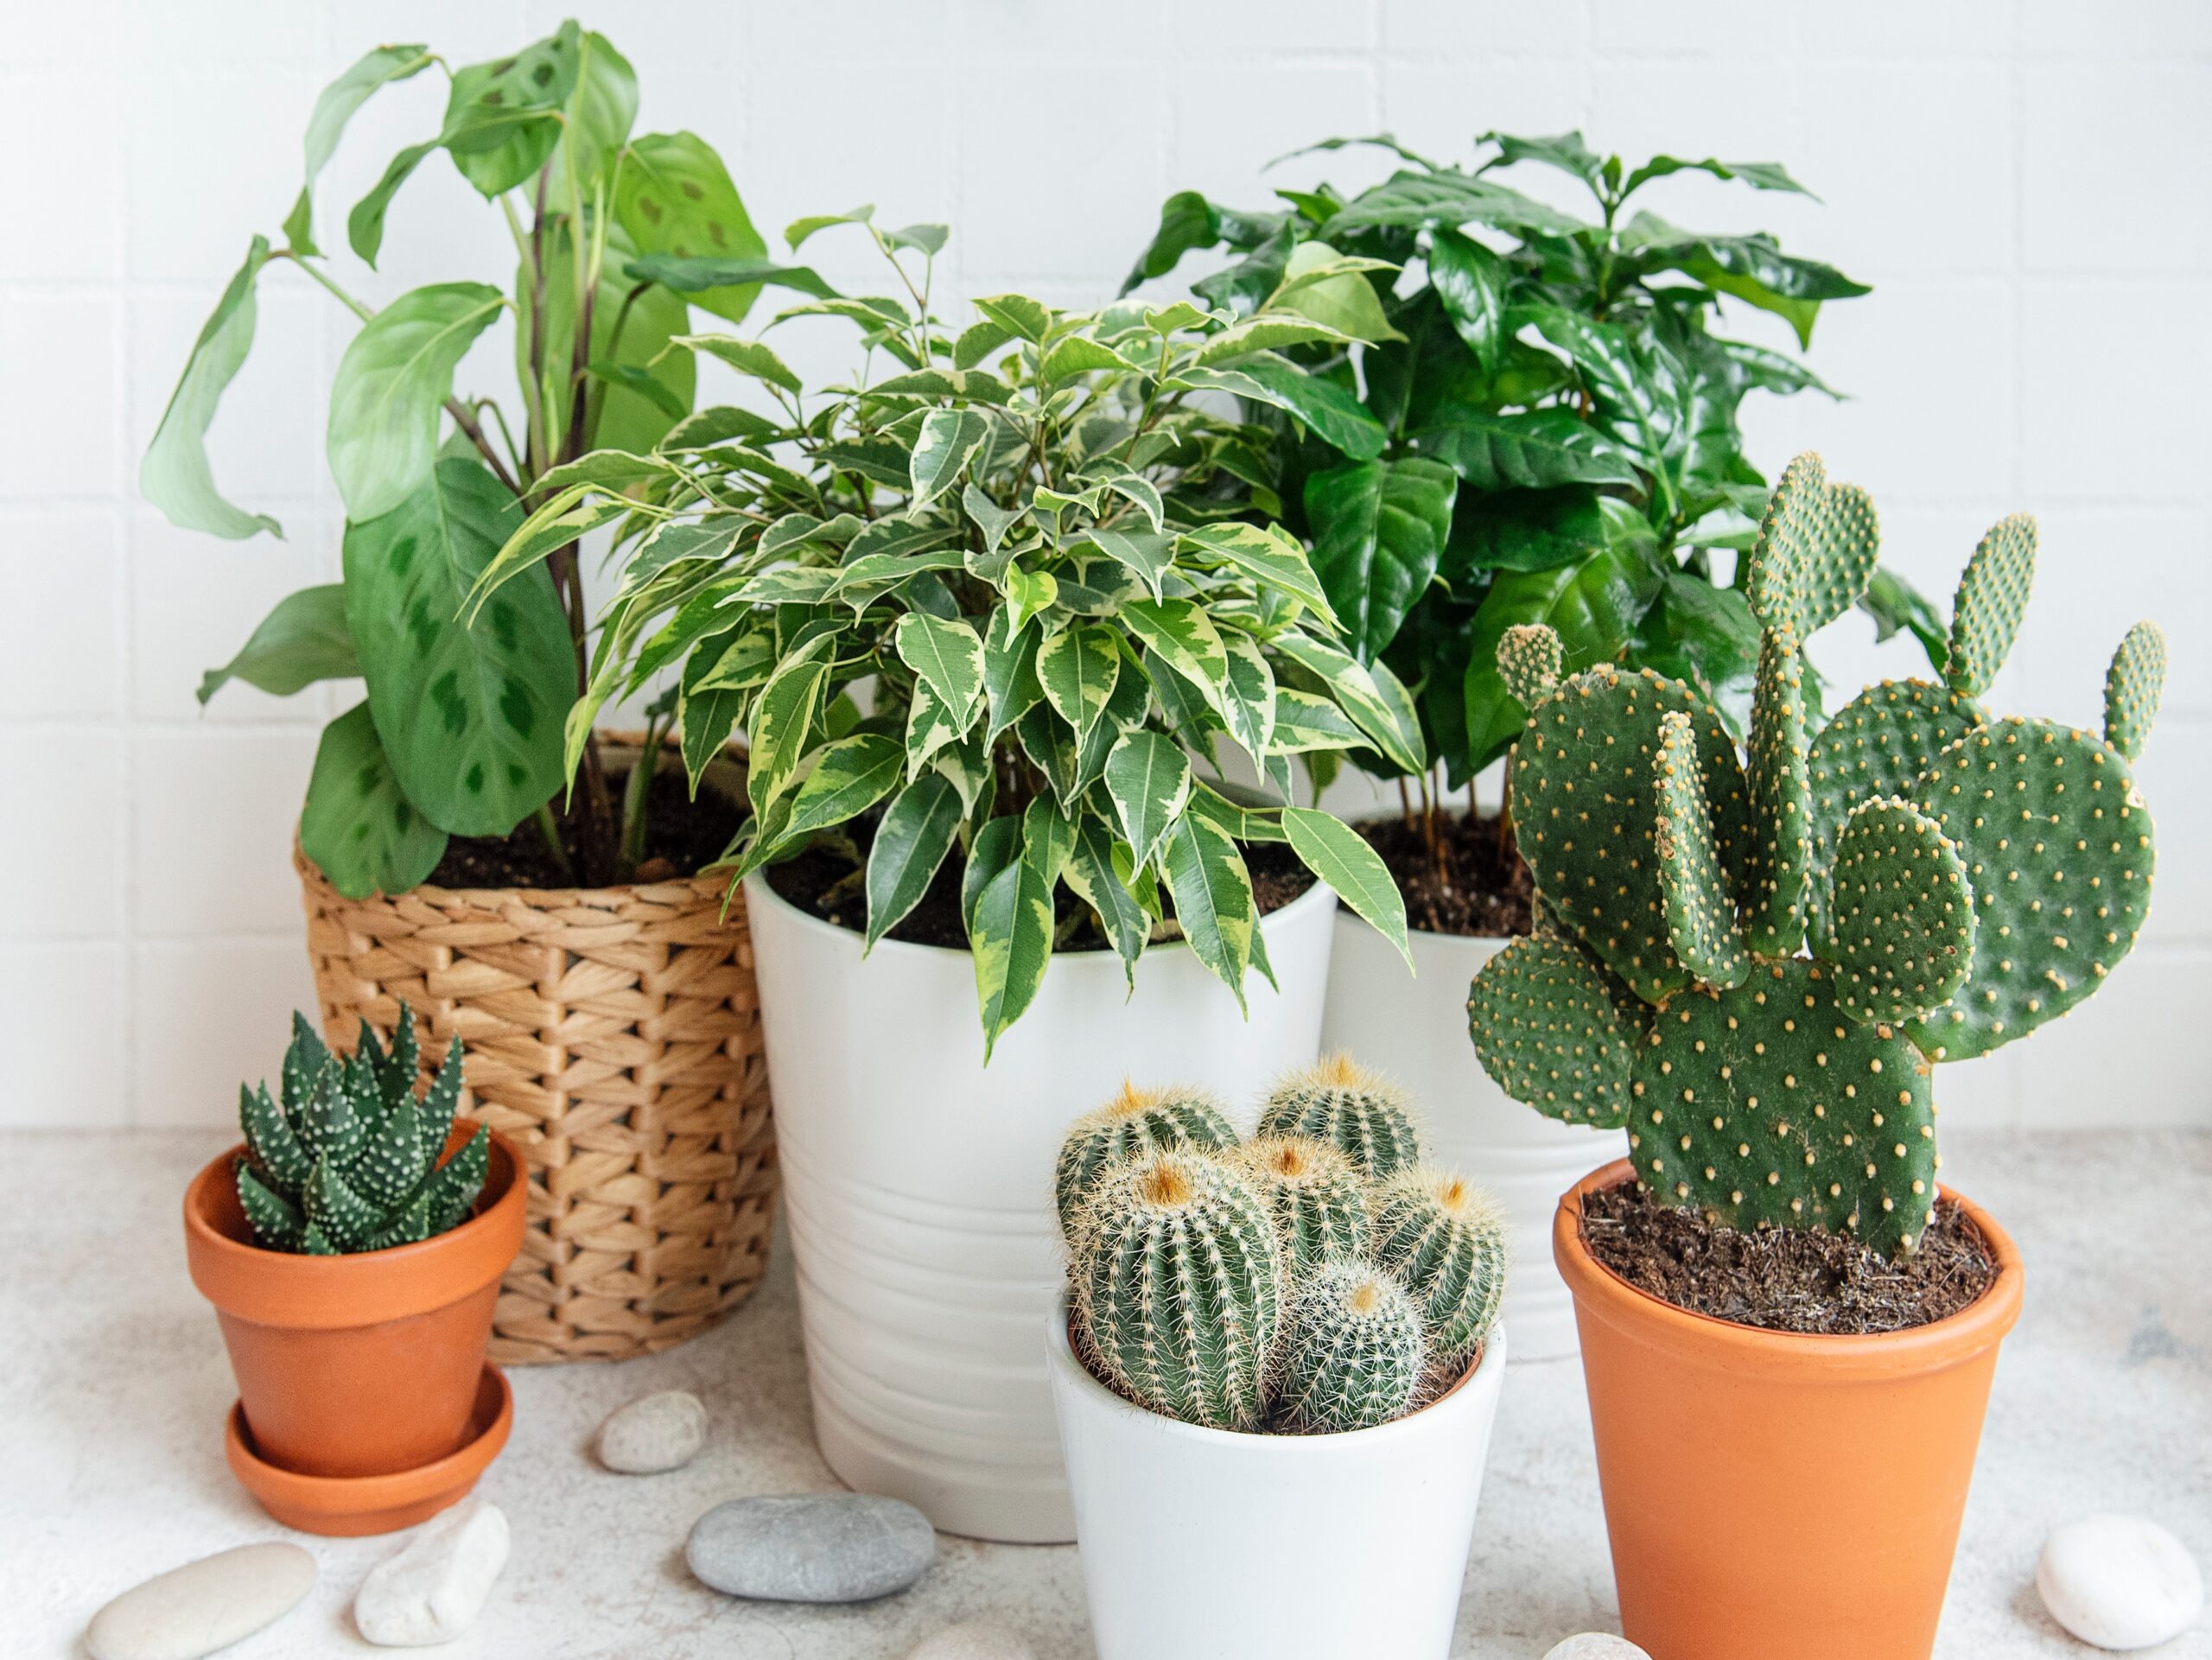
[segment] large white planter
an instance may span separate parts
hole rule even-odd
[[[1515,1253],[1501,1317],[1512,1332],[1516,1360],[1556,1358],[1578,1350],[1572,1300],[1551,1258],[1550,1228],[1559,1197],[1590,1170],[1625,1154],[1625,1135],[1561,1124],[1505,1096],[1483,1071],[1469,1039],[1465,1004],[1472,976],[1507,940],[1416,932],[1409,936],[1416,972],[1411,979],[1394,947],[1347,911],[1338,916],[1322,1033],[1325,1048],[1343,1051],[1394,1078],[1408,1092],[1420,1112],[1425,1154],[1459,1169],[1497,1198],[1510,1218]]]
[[[1317,1049],[1337,900],[1320,885],[1261,923],[1281,992],[1249,976],[1249,1019],[1184,944],[1147,950],[1128,995],[1121,963],[1109,951],[1056,955],[1031,1008],[1001,1040],[987,1069],[969,953],[885,940],[863,961],[861,936],[799,912],[756,875],[746,887],[818,1445],[832,1469],[853,1488],[911,1501],[946,1532],[1015,1542],[1065,1542],[1075,1532],[1037,1331],[1065,1278],[1052,1195],[1054,1158],[1069,1120],[1110,1097],[1124,1079],[1210,1085],[1248,1125],[1258,1096],[1280,1070],[1312,1062]]]
[[[1449,1652],[1503,1371],[1505,1333],[1495,1327],[1476,1372],[1434,1405],[1392,1423],[1351,1434],[1306,1436],[1238,1434],[1191,1426],[1134,1406],[1101,1384],[1072,1353],[1064,1303],[1044,1332],[1070,1479],[1098,1660],[1442,1660]]]

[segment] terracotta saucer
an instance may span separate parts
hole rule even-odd
[[[508,1440],[512,1422],[512,1396],[501,1371],[486,1362],[478,1387],[467,1441],[454,1453],[412,1470],[366,1477],[319,1477],[297,1473],[264,1460],[253,1444],[241,1403],[234,1403],[226,1422],[226,1449],[228,1464],[238,1479],[279,1523],[301,1530],[327,1536],[378,1535],[413,1526],[459,1501],[468,1492]]]

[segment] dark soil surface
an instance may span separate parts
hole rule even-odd
[[[859,869],[838,852],[818,843],[796,858],[768,868],[766,879],[777,894],[801,910],[855,932],[866,930],[866,898]],[[903,942],[966,950],[968,944],[960,906],[962,862],[957,849],[947,857],[921,902],[885,937]],[[1313,886],[1314,879],[1286,845],[1267,843],[1242,849],[1253,882],[1258,914],[1264,916],[1292,902]],[[1057,919],[1063,926],[1081,919],[1056,948],[1064,951],[1106,950],[1110,945],[1090,919],[1089,910],[1063,886],[1057,893]],[[848,825],[864,860],[873,833],[873,824]]]
[[[696,802],[690,798],[686,777],[679,770],[656,775],[648,793],[645,856],[637,870],[639,880],[654,881],[693,875],[719,858],[734,836],[744,815],[742,807],[703,785]],[[574,816],[556,807],[556,822],[575,875],[563,872],[551,855],[535,821],[528,819],[504,838],[452,838],[428,882],[451,888],[568,888],[584,886],[581,830]],[[611,787],[619,793],[621,779],[610,779]]]
[[[1586,1196],[1581,1237],[1597,1260],[1639,1289],[1685,1310],[1753,1327],[1811,1334],[1868,1334],[1903,1330],[1941,1320],[1975,1302],[1993,1283],[1997,1271],[1986,1243],[1954,1199],[1943,1199],[1915,1251],[1892,1261],[1848,1237],[1823,1232],[1781,1229],[1747,1232],[1710,1224],[1697,1212],[1660,1205],[1630,1183]]]
[[[1355,826],[1386,862],[1405,900],[1409,926],[1427,932],[1467,936],[1506,936],[1529,933],[1532,919],[1533,878],[1516,850],[1503,847],[1500,818],[1459,812],[1437,815],[1437,841],[1433,851],[1420,821],[1389,816]]]

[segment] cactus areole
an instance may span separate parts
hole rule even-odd
[[[2102,734],[1987,713],[1980,704],[2023,622],[2037,544],[2033,519],[2008,516],[1977,547],[1958,590],[1944,684],[1882,682],[1809,732],[1802,642],[1856,601],[1876,563],[1878,527],[1864,492],[1828,480],[1817,455],[1793,461],[1775,491],[1741,582],[1762,631],[1758,681],[1745,754],[1693,686],[1606,663],[1561,680],[1541,629],[1516,628],[1499,646],[1499,669],[1529,706],[1510,767],[1522,848],[1535,877],[1540,927],[1485,964],[1469,991],[1470,1032],[1481,1064],[1507,1093],[1562,1121],[1627,1129],[1637,1185],[1651,1198],[1734,1228],[1824,1228],[1891,1255],[1913,1250],[1936,1205],[1934,1065],[1981,1055],[2027,1034],[2094,991],[2133,944],[2148,910],[2154,859],[2152,822],[2130,771],[2154,722],[2167,661],[2156,626],[2137,624],[2112,659]]]

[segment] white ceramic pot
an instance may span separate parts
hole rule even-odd
[[[1514,1256],[1501,1317],[1512,1332],[1515,1358],[1524,1361],[1571,1355],[1578,1350],[1573,1303],[1551,1256],[1550,1229],[1559,1198],[1592,1167],[1625,1154],[1625,1135],[1561,1124],[1505,1096],[1483,1070],[1470,1041],[1465,1006],[1471,979],[1507,939],[1414,932],[1409,936],[1416,973],[1410,980],[1395,949],[1346,910],[1338,917],[1323,1030],[1324,1048],[1343,1051],[1390,1076],[1407,1090],[1419,1110],[1426,1154],[1460,1170],[1497,1198],[1512,1223]]]
[[[1373,1429],[1331,1435],[1250,1435],[1191,1426],[1134,1406],[1100,1383],[1071,1352],[1064,1301],[1043,1333],[1077,1515],[1075,1518],[1098,1660],[1442,1660],[1449,1653],[1504,1366],[1505,1333],[1495,1329],[1478,1367],[1450,1394],[1418,1413]]]
[[[1249,1019],[1184,944],[1154,947],[1141,958],[1133,995],[1112,952],[1056,955],[1032,1007],[1001,1040],[987,1069],[970,954],[886,939],[863,961],[861,936],[799,912],[755,875],[746,887],[818,1445],[832,1469],[855,1489],[908,1500],[948,1532],[1014,1542],[1065,1542],[1075,1533],[1037,1332],[1064,1278],[1051,1179],[1059,1142],[1071,1118],[1109,1097],[1125,1078],[1210,1085],[1248,1126],[1258,1097],[1278,1072],[1316,1058],[1337,900],[1320,885],[1261,922],[1281,992],[1249,978]]]

